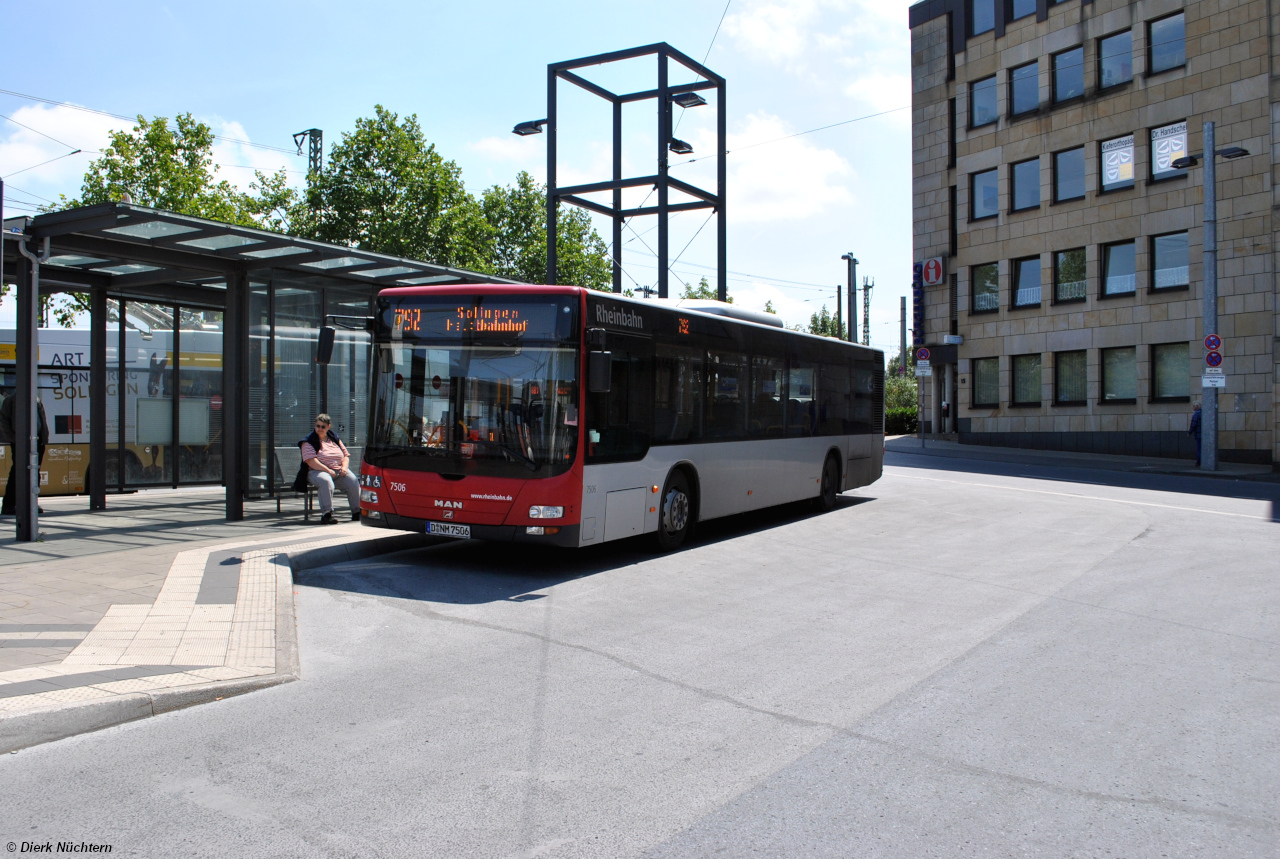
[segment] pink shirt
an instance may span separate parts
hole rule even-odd
[[[349,456],[345,447],[341,442],[330,441],[327,437],[321,442],[321,448],[318,453],[310,443],[304,442],[301,446],[302,457],[304,461],[318,458],[321,464],[333,471],[337,471],[342,465],[343,459]]]

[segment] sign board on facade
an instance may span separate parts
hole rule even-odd
[[[1130,135],[1109,140],[1103,142],[1101,148],[1103,167],[1103,190],[1110,190],[1132,186],[1134,179],[1134,135]]]
[[[1181,174],[1181,168],[1172,167],[1174,161],[1188,155],[1187,136],[1187,122],[1181,122],[1153,129],[1150,133],[1151,147],[1151,169],[1153,178]]]
[[[946,345],[959,345],[963,344],[963,335],[952,335],[948,334],[943,336],[943,343]]]
[[[944,282],[945,268],[943,259],[939,257],[934,257],[923,262],[923,282],[925,286],[939,286]]]

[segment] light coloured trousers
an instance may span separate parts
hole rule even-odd
[[[360,502],[360,489],[356,476],[349,471],[344,475],[334,477],[322,471],[311,470],[308,475],[309,481],[318,488],[320,512],[325,513],[332,511],[335,486],[346,494],[353,512],[359,510]]]

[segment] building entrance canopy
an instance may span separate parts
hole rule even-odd
[[[35,403],[44,397],[37,380],[41,340],[53,341],[53,330],[39,330],[39,295],[86,292],[91,298],[89,349],[69,369],[88,375],[89,409],[74,420],[50,422],[51,444],[88,436],[86,483],[92,509],[105,509],[107,490],[219,480],[226,485],[227,519],[242,519],[245,498],[275,495],[293,481],[287,466],[296,467],[296,439],[306,435],[316,412],[330,410],[348,446],[363,447],[368,340],[361,331],[344,335],[329,367],[314,364],[314,340],[325,315],[367,316],[377,291],[390,286],[512,282],[504,278],[117,202],[4,222],[3,267],[5,282],[16,284],[18,296],[13,395],[16,399],[15,477],[20,540],[37,538],[36,490],[39,482]]]

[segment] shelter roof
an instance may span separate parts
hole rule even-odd
[[[467,283],[519,283],[506,278],[190,216],[126,203],[111,203],[6,220],[5,267],[8,271],[16,254],[11,242],[17,232],[36,241],[50,240],[50,259],[40,267],[42,293],[78,291],[104,286],[113,295],[218,306],[225,304],[226,277],[231,273],[265,270],[289,271],[302,275],[319,275],[376,290],[387,287]]]

